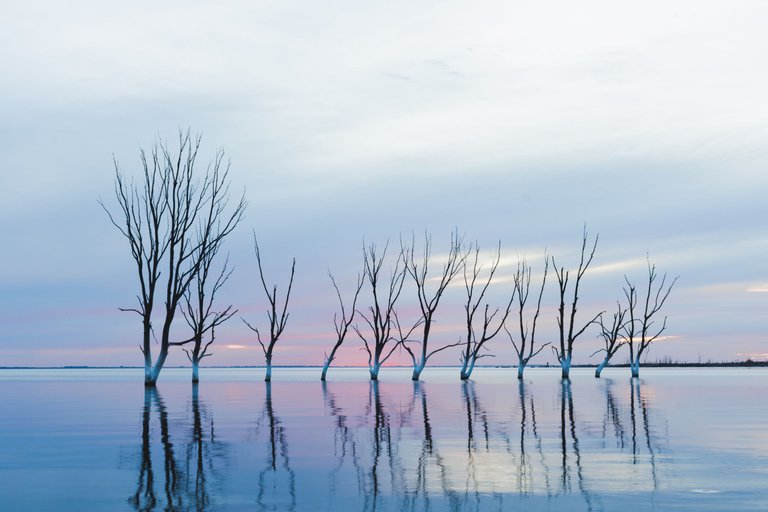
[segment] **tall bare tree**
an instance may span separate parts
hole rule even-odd
[[[482,266],[479,260],[480,247],[476,244],[474,250],[469,250],[473,255],[471,266],[465,263],[463,273],[464,282],[467,298],[464,308],[467,333],[461,357],[462,366],[460,372],[461,381],[469,379],[479,358],[494,356],[481,352],[486,349],[485,344],[492,339],[499,333],[510,313],[515,294],[511,294],[509,300],[503,310],[497,307],[492,310],[487,302],[484,305],[482,327],[478,327],[476,316],[478,310],[483,303],[487,291],[497,271],[500,261],[500,242],[485,280],[478,282],[482,272]],[[496,319],[500,312],[500,318]]]
[[[619,349],[625,344],[625,340],[622,335],[622,331],[626,326],[625,318],[627,313],[627,308],[623,306],[620,302],[617,302],[617,309],[612,316],[612,321],[609,325],[604,319],[604,315],[601,315],[598,320],[600,327],[600,335],[604,343],[604,347],[592,354],[593,356],[601,352],[605,353],[603,360],[597,367],[595,371],[595,377],[600,378],[602,370],[608,365],[610,361]]]
[[[514,276],[515,296],[517,297],[518,327],[518,341],[505,326],[505,330],[513,346],[518,358],[518,364],[517,379],[523,379],[524,371],[530,360],[542,351],[549,343],[542,344],[536,349],[535,340],[537,323],[540,313],[543,294],[545,287],[549,264],[549,258],[545,254],[545,266],[534,313],[529,324],[526,318],[525,310],[529,295],[532,272],[532,268],[526,264],[525,258],[520,259]]]
[[[256,333],[257,339],[265,356],[266,372],[264,381],[271,382],[273,354],[274,348],[285,328],[289,315],[287,310],[294,278],[296,261],[293,257],[288,287],[283,300],[278,295],[278,287],[275,283],[270,290],[265,280],[258,242],[254,232],[254,246],[258,265],[260,280],[269,303],[269,308],[267,312],[270,327],[269,340],[263,340],[259,329],[242,319],[249,328]]]
[[[557,321],[559,332],[559,347],[552,348],[562,368],[561,377],[568,380],[572,361],[574,341],[591,325],[596,322],[601,313],[599,313],[581,327],[577,327],[575,323],[577,310],[578,296],[581,281],[593,258],[600,235],[595,236],[594,242],[588,255],[587,250],[588,234],[585,227],[583,233],[580,262],[576,273],[576,277],[573,288],[572,300],[569,311],[566,313],[565,303],[568,290],[570,271],[557,266],[554,256],[550,258],[556,274],[559,287],[560,302],[558,312]]]
[[[237,311],[231,304],[219,311],[214,310],[214,301],[217,293],[230,277],[232,271],[229,267],[227,258],[212,284],[208,280],[213,276],[212,267],[224,240],[222,229],[232,231],[242,220],[246,204],[243,196],[230,213],[227,213],[229,202],[229,184],[226,178],[230,169],[228,165],[223,169],[219,166],[213,166],[209,201],[207,207],[207,213],[198,229],[197,250],[193,257],[198,269],[192,282],[185,292],[182,313],[193,334],[188,340],[170,343],[171,347],[181,345],[192,365],[192,382],[199,382],[199,366],[203,358],[211,356],[209,349],[215,339],[215,329],[233,316]],[[222,172],[224,180],[219,176]],[[187,348],[191,342],[191,348]]]
[[[381,273],[388,247],[388,242],[380,255],[374,243],[364,247],[364,277],[369,283],[372,295],[372,304],[367,308],[368,313],[359,312],[370,330],[364,334],[357,325],[353,327],[360,338],[363,342],[368,358],[369,371],[371,380],[378,380],[378,375],[381,367],[391,356],[395,349],[399,347],[403,338],[397,319],[395,305],[401,294],[406,274],[402,250],[398,255],[394,266],[391,271],[388,282],[383,283]]]
[[[664,305],[678,277],[667,283],[667,273],[663,274],[659,283],[655,264],[651,264],[648,258],[648,272],[647,287],[642,311],[637,311],[638,303],[637,289],[625,275],[626,286],[624,292],[628,302],[628,311],[629,317],[624,329],[624,335],[630,351],[630,365],[632,377],[639,377],[639,370],[642,355],[650,346],[653,342],[657,341],[667,326],[667,317],[665,316],[660,326],[656,327],[654,318]]]
[[[451,235],[447,258],[438,277],[434,279],[437,284],[430,294],[428,290],[428,282],[433,280],[429,275],[429,264],[431,257],[432,242],[431,235],[425,232],[424,247],[421,262],[417,262],[415,255],[415,242],[412,238],[410,246],[403,246],[401,240],[401,247],[404,258],[406,270],[413,280],[416,288],[421,315],[419,322],[422,327],[421,339],[415,342],[419,344],[419,349],[415,350],[408,346],[408,340],[403,340],[403,346],[411,357],[413,364],[412,380],[417,382],[430,357],[444,350],[461,345],[463,341],[443,345],[430,351],[429,346],[430,335],[436,311],[445,291],[452,280],[463,268],[467,255],[463,250],[463,240],[455,230]]]
[[[349,310],[347,310],[338,286],[332,273],[328,272],[335,291],[339,304],[340,314],[334,314],[334,325],[336,333],[336,341],[329,355],[325,357],[321,375],[321,381],[325,381],[328,370],[334,359],[337,351],[341,346],[345,340],[348,332],[355,318],[357,301],[364,282],[363,276],[358,274],[355,290]]]
[[[128,241],[139,279],[138,307],[120,309],[137,313],[142,319],[143,335],[140,347],[144,357],[145,385],[154,387],[172,344],[171,329],[179,305],[191,282],[195,278],[208,251],[200,248],[204,243],[209,247],[217,246],[236,227],[246,206],[243,198],[231,212],[225,211],[229,188],[228,174],[223,152],[219,151],[210,165],[202,172],[195,168],[201,139],[199,135],[193,138],[188,130],[179,132],[178,148],[172,148],[162,140],[155,141],[149,155],[141,149],[142,174],[141,185],[125,179],[115,159],[115,193],[119,207],[119,214],[114,215],[101,203],[112,223]],[[153,320],[158,292],[164,300],[164,306],[159,352],[156,359],[152,358]]]

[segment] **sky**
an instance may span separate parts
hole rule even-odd
[[[139,318],[117,308],[134,306],[138,284],[127,244],[99,206],[99,198],[113,208],[114,158],[124,174],[139,176],[139,151],[159,138],[173,142],[180,128],[202,134],[201,164],[223,148],[230,162],[232,189],[248,199],[246,218],[225,244],[236,271],[218,298],[240,310],[219,332],[210,365],[255,365],[264,362],[257,341],[240,318],[265,326],[266,311],[253,251],[253,233],[258,237],[268,281],[285,284],[293,256],[298,262],[288,325],[275,353],[275,364],[319,365],[333,342],[335,297],[326,272],[332,271],[347,294],[361,269],[363,243],[398,246],[400,238],[432,233],[435,272],[453,229],[483,248],[485,261],[500,242],[503,262],[488,298],[493,308],[511,294],[510,275],[522,255],[541,273],[545,250],[567,269],[577,266],[583,228],[600,237],[594,261],[583,281],[578,320],[615,306],[626,277],[641,284],[648,258],[677,282],[663,311],[668,317],[667,339],[652,348],[649,359],[700,360],[768,359],[768,134],[767,1],[609,1],[338,2],[25,2],[9,0],[0,19],[0,236],[0,366],[141,365]],[[438,309],[435,347],[462,337],[464,289],[456,280]],[[556,287],[551,279],[544,298],[539,340],[555,341]],[[575,363],[597,362],[598,331],[590,327],[575,345]],[[338,364],[366,364],[359,339],[351,336],[339,353]],[[514,364],[511,343],[501,335],[490,343],[494,364]],[[409,282],[399,305],[404,318],[415,313],[416,295]],[[458,352],[445,351],[434,358],[434,364],[458,364]],[[173,351],[167,364],[186,364],[184,353]],[[537,362],[555,362],[547,349]],[[365,289],[360,305],[371,302]],[[185,335],[181,321],[174,334]]]

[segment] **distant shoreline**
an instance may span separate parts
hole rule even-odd
[[[642,364],[641,368],[699,368],[768,367],[768,361],[748,361],[718,362],[651,362]],[[77,365],[65,365],[63,366],[0,366],[0,370],[67,370],[90,369],[143,369],[143,366],[99,366]],[[264,365],[249,365],[215,366],[211,365],[204,368],[215,369],[264,369]],[[273,365],[273,368],[281,368],[322,369],[322,366],[312,365]],[[488,368],[515,369],[516,365],[479,365],[475,368]],[[559,368],[559,365],[528,365],[527,368]],[[596,364],[574,364],[571,368],[596,368]],[[629,363],[609,365],[607,368],[629,368]],[[460,366],[448,365],[436,365],[429,368],[451,368],[460,369]],[[367,366],[335,366],[335,368],[367,369]],[[165,368],[190,369],[190,366],[167,366]],[[390,366],[387,368],[396,368],[409,369],[413,367],[408,366]]]

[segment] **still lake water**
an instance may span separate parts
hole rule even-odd
[[[379,384],[368,382],[364,369],[331,369],[326,386],[318,381],[319,369],[276,369],[272,385],[262,383],[263,369],[203,369],[200,386],[192,388],[189,369],[165,369],[156,390],[144,390],[141,370],[0,370],[0,511],[206,510],[353,511],[638,510],[768,510],[768,371],[764,369],[642,369],[642,380],[631,382],[627,369],[606,369],[603,379],[593,379],[592,370],[574,369],[570,384],[563,384],[556,369],[529,369],[524,384],[519,384],[512,369],[476,369],[473,382],[460,383],[457,369],[426,369],[423,383],[411,383],[409,370],[384,368]]]

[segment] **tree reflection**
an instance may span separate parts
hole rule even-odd
[[[616,447],[620,449],[624,449],[626,440],[626,435],[621,417],[621,409],[617,403],[613,390],[614,383],[610,378],[605,378],[603,384],[605,395],[605,407],[602,432],[603,438],[606,440],[611,432],[616,441]]]
[[[650,419],[650,404],[647,398],[642,393],[641,381],[637,378],[633,378],[630,382],[630,411],[632,444],[633,464],[638,464],[640,461],[641,448],[640,443],[644,444],[647,451],[651,474],[651,479],[654,491],[658,490],[658,481],[656,457],[657,447],[659,440],[653,432],[651,428]]]
[[[363,394],[341,393],[341,385],[320,384],[333,435],[329,440],[328,503],[333,507],[366,511],[389,510],[440,510],[457,511],[504,510],[508,507],[551,508],[598,510],[614,505],[615,494],[605,493],[608,489],[620,489],[623,476],[615,470],[633,468],[628,484],[641,484],[649,473],[654,490],[659,483],[659,433],[654,428],[655,415],[645,389],[636,381],[628,390],[607,379],[599,382],[591,395],[588,388],[579,395],[568,380],[558,383],[557,387],[539,387],[534,394],[529,381],[518,382],[517,391],[504,400],[480,391],[497,392],[493,385],[486,388],[471,381],[461,383],[460,401],[449,401],[440,385],[415,381],[408,397],[389,396],[387,384],[371,381]],[[287,510],[295,509],[298,490],[289,460],[285,428],[277,415],[268,389],[262,421],[264,432],[269,432],[268,466],[261,478],[259,503],[263,508]],[[282,506],[270,505],[263,497],[270,491],[282,499]],[[274,483],[271,488],[263,482],[267,472]]]
[[[357,477],[358,488],[362,489],[362,484],[361,471],[357,453],[357,446],[355,432],[354,428],[349,424],[350,420],[348,416],[338,404],[337,398],[329,389],[326,381],[321,382],[324,403],[334,419],[333,451],[336,463],[331,473],[330,478],[329,490],[332,497],[336,496],[338,481],[340,479],[345,460],[350,457]]]
[[[537,423],[535,403],[533,393],[526,393],[525,380],[518,380],[518,391],[520,414],[520,439],[519,446],[520,456],[517,475],[518,489],[519,494],[526,496],[532,494],[535,490],[535,463],[527,449],[529,439],[533,444],[538,454],[537,461],[543,471],[546,496],[552,496],[552,490],[550,476],[550,470],[544,453],[541,435]]]
[[[432,470],[436,471],[443,495],[447,499],[450,510],[461,510],[461,503],[457,494],[453,489],[446,462],[437,447],[433,434],[432,422],[430,418],[426,384],[419,382],[413,382],[413,400],[420,403],[421,415],[420,419],[423,429],[423,435],[420,452],[417,461],[417,475],[415,487],[411,492],[413,498],[410,509],[414,508],[415,504],[420,500],[423,506],[422,510],[429,510],[431,506],[430,484],[434,481],[431,477]],[[463,384],[467,384],[466,380]]]
[[[260,510],[296,510],[296,480],[294,471],[291,467],[288,452],[288,444],[285,427],[281,419],[275,412],[271,391],[271,382],[267,381],[265,385],[266,391],[263,411],[257,423],[257,433],[262,432],[266,428],[268,437],[266,466],[258,475],[258,491],[257,500]],[[287,503],[283,500],[287,497]]]
[[[142,444],[139,469],[139,474],[136,493],[129,498],[129,502],[133,505],[136,510],[140,511],[153,510],[157,502],[154,485],[154,474],[152,466],[152,461],[150,443],[150,416],[152,403],[156,400],[157,394],[156,388],[145,387],[144,402],[142,417]]]
[[[183,501],[178,484],[179,480],[179,472],[168,428],[168,414],[165,405],[156,388],[152,387],[145,387],[144,402],[142,416],[142,442],[137,489],[128,501],[137,511],[150,511],[160,504],[164,508],[172,510],[182,507]],[[162,448],[164,482],[163,486],[164,502],[159,504],[155,487],[155,475],[153,467],[152,446],[151,412],[154,405],[158,415]]]
[[[141,450],[136,491],[127,501],[138,511],[167,510],[204,510],[211,504],[210,479],[218,474],[218,461],[226,459],[225,445],[215,440],[213,417],[199,400],[196,384],[193,388],[189,439],[179,452],[171,439],[168,410],[157,388],[151,387],[145,388],[142,416]],[[161,457],[163,472],[162,492],[158,493],[154,467],[157,457]],[[156,413],[160,436],[160,449],[156,451],[157,445],[152,442],[156,431],[153,427],[152,418],[153,409]],[[181,454],[184,460],[178,458]]]
[[[587,504],[588,511],[593,509],[592,497],[585,484],[581,450],[577,430],[576,420],[574,414],[574,404],[570,380],[564,379],[561,384],[560,419],[560,429],[562,456],[562,476],[561,480],[562,492],[570,494],[573,490],[574,465],[577,488]]]
[[[366,417],[373,419],[372,431],[363,430],[362,434],[370,439],[370,468],[363,470],[362,489],[364,493],[364,510],[376,510],[382,506],[387,507],[384,498],[389,497],[399,504],[398,508],[404,509],[411,495],[407,489],[406,480],[406,470],[400,452],[402,426],[411,424],[411,414],[414,407],[412,399],[404,410],[399,410],[397,414],[387,408],[381,394],[378,381],[370,381],[369,400],[366,410]],[[397,423],[392,423],[392,416],[398,417]],[[362,443],[367,444],[368,439],[361,439]]]
[[[191,501],[190,508],[200,511],[205,510],[212,502],[212,488],[218,491],[216,484],[219,480],[221,471],[220,463],[226,461],[227,455],[227,446],[216,438],[214,421],[212,415],[203,402],[199,400],[199,386],[195,382],[192,387],[192,396],[191,411],[192,417],[191,440],[186,444],[185,459],[186,491]]]

